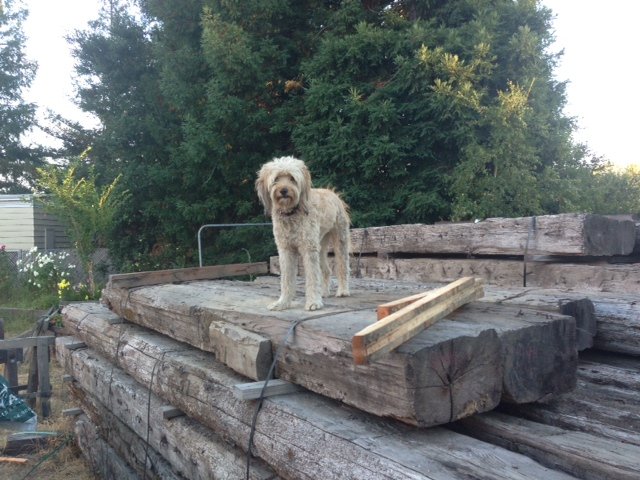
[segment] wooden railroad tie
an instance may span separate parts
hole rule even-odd
[[[258,275],[268,273],[268,265],[264,262],[222,265],[153,271],[149,272],[138,272],[110,275],[108,284],[109,288],[132,288],[162,284],[166,283],[183,282],[202,280],[208,280],[228,277],[248,275]]]
[[[352,349],[355,365],[364,365],[381,357],[404,343],[436,322],[465,304],[482,297],[484,293],[481,279],[470,277],[464,277],[443,287],[380,305],[377,310],[378,321],[356,333],[352,339]]]

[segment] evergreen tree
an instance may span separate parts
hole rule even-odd
[[[97,20],[92,22],[89,29],[76,32],[71,39],[81,81],[78,93],[81,108],[97,116],[103,125],[89,136],[92,149],[85,161],[94,165],[98,184],[108,184],[118,175],[122,175],[120,187],[130,192],[129,202],[121,206],[115,221],[110,251],[116,260],[129,261],[140,253],[147,253],[164,242],[164,231],[176,224],[170,213],[175,207],[170,194],[176,181],[175,172],[171,168],[169,146],[174,142],[179,130],[178,118],[171,111],[160,89],[160,77],[153,50],[153,29],[147,17],[137,18],[127,3],[114,0],[106,4]],[[87,134],[80,129],[66,129],[68,135],[87,139]]]
[[[99,116],[104,126],[95,133],[90,159],[103,183],[122,173],[121,186],[131,192],[131,201],[120,213],[112,251],[125,255],[165,252],[174,262],[195,260],[195,233],[204,223],[238,223],[264,220],[253,189],[255,173],[261,164],[280,154],[296,154],[309,163],[316,186],[332,186],[343,192],[356,226],[565,211],[585,201],[580,195],[564,195],[567,184],[577,190],[594,170],[584,163],[585,152],[570,142],[571,120],[563,116],[564,85],[551,76],[557,59],[547,52],[551,40],[549,11],[533,0],[245,0],[191,0],[180,2],[137,0],[138,14],[133,15],[124,3],[112,0],[99,21],[74,37],[81,78],[80,105]],[[263,250],[248,248],[271,236],[266,229],[261,233],[225,233],[206,240],[215,247],[219,261],[233,259],[246,247],[254,258],[264,258]],[[69,130],[71,144],[87,132]]]
[[[35,74],[36,66],[33,62],[28,61],[24,52],[25,37],[22,28],[27,12],[19,0],[7,0],[0,12],[0,192],[26,192],[34,179],[35,169],[39,163],[39,153],[21,143],[21,136],[34,125],[35,105],[23,102],[22,93],[31,83]]]
[[[339,27],[326,29],[317,54],[303,65],[304,76],[310,79],[303,118],[294,131],[295,144],[324,181],[345,192],[357,226],[403,222],[426,222],[453,217],[460,219],[505,215],[523,215],[543,212],[540,179],[546,169],[564,163],[572,151],[570,140],[571,122],[563,116],[564,85],[551,78],[555,58],[545,52],[551,41],[549,12],[534,1],[488,0],[418,1],[375,2],[376,14],[365,8],[365,2],[343,1],[335,15]]]

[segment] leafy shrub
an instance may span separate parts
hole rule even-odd
[[[25,257],[17,262],[19,271],[26,283],[28,288],[35,293],[50,294],[58,295],[59,285],[64,281],[69,281],[75,265],[69,264],[68,259],[69,255],[67,252],[49,253],[38,251],[37,247],[33,247],[26,255]]]

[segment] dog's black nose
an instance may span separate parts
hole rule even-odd
[[[286,197],[288,194],[288,189],[286,188],[282,188],[280,191],[281,196]]]

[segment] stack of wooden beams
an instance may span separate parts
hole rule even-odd
[[[492,218],[474,223],[443,223],[432,225],[415,224],[352,229],[351,240],[353,256],[351,264],[353,275],[360,278],[373,278],[422,282],[452,282],[463,276],[481,277],[488,285],[505,286],[524,286],[634,293],[640,292],[640,222],[630,215],[612,217],[582,214],[563,214],[534,217],[510,218]],[[279,272],[278,258],[272,256],[270,271]]]
[[[333,388],[353,404],[360,396],[372,398],[364,407],[404,413],[403,422],[383,418],[309,390],[267,398],[256,422],[250,478],[331,479],[394,478],[507,478],[633,478],[640,465],[640,425],[634,420],[640,412],[638,392],[638,359],[616,356],[583,359],[578,366],[576,387],[575,359],[558,356],[575,323],[595,324],[593,308],[576,308],[577,318],[550,312],[559,299],[523,296],[519,305],[517,292],[487,288],[483,298],[454,312],[388,355],[365,366],[354,365],[349,340],[366,322],[350,322],[345,310],[371,317],[366,323],[376,322],[376,306],[429,289],[425,284],[354,279],[352,299],[329,299],[326,312],[300,325],[282,353],[277,375],[320,390]],[[278,292],[277,279],[263,278],[253,282],[208,281],[105,290],[105,299],[123,303],[120,309],[139,324],[146,309],[147,327],[126,320],[104,305],[85,303],[65,307],[64,328],[75,336],[58,339],[58,357],[72,377],[71,391],[84,412],[77,425],[80,443],[107,478],[244,478],[247,446],[256,402],[240,400],[236,388],[249,380],[222,363],[209,344],[211,330],[226,322],[238,328],[228,329],[232,338],[243,328],[283,333],[270,337],[276,349],[288,324],[306,314],[301,308],[277,313],[288,320],[275,321],[264,308]],[[444,427],[416,428],[408,425],[407,411],[425,421],[441,416],[459,420]],[[423,394],[412,397],[413,407],[401,399],[416,381],[426,383]],[[463,336],[447,339],[447,332],[457,323]],[[564,305],[580,306],[586,298],[563,299]],[[435,413],[416,412],[415,405],[425,402]],[[553,390],[535,403],[516,403],[539,396]],[[523,321],[517,329],[505,313]],[[626,316],[640,317],[640,305]],[[249,340],[239,335],[238,348]],[[615,409],[616,404],[626,405],[623,412]],[[596,408],[593,401],[602,401],[604,406]],[[493,397],[482,396],[488,387]],[[418,351],[418,362],[409,360]]]
[[[317,313],[303,310],[303,283],[298,284],[298,299],[291,310],[271,313],[266,307],[280,293],[277,277],[261,277],[251,281],[211,280],[217,276],[265,274],[266,265],[258,264],[113,276],[100,303],[71,304],[64,308],[64,329],[69,336],[57,339],[57,356],[71,377],[70,390],[83,412],[75,423],[80,445],[105,478],[246,478],[249,438],[253,437],[248,478],[318,479],[597,478],[636,478],[640,467],[640,361],[638,343],[640,305],[632,295],[536,288],[481,286],[477,279],[461,279],[452,285],[378,279],[352,279],[352,298],[327,298],[325,308]],[[251,380],[263,380],[273,361],[278,381],[273,384],[283,394],[266,398],[257,417]],[[395,319],[400,329],[390,333],[385,326]]]

